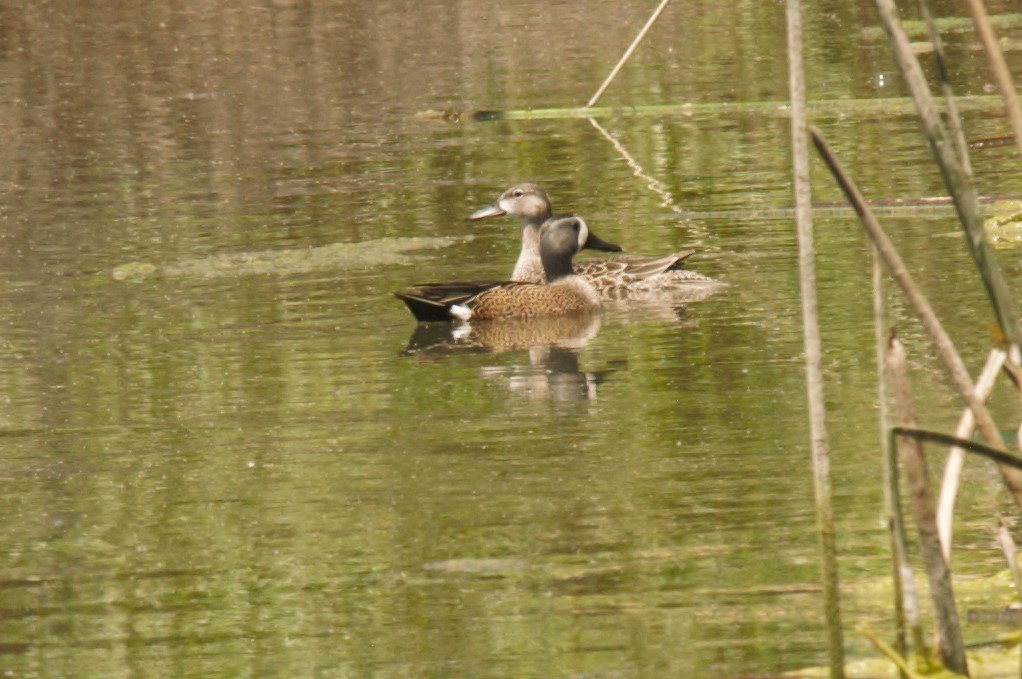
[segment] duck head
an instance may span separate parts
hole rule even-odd
[[[526,224],[540,225],[549,219],[552,215],[552,208],[550,200],[547,194],[541,187],[532,183],[523,183],[514,186],[505,191],[494,204],[476,211],[469,215],[468,220],[477,220],[492,217],[506,215],[518,217]]]
[[[620,252],[621,248],[614,244],[604,241],[591,232],[584,220],[576,216],[553,219],[544,224],[540,231],[540,256],[548,283],[572,274],[572,257],[583,249],[592,249],[613,252]]]

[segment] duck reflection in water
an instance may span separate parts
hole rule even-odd
[[[564,347],[549,346],[529,348],[529,365],[499,366],[483,367],[480,374],[486,379],[500,380],[507,378],[508,389],[515,395],[529,400],[561,402],[576,402],[595,401],[597,397],[597,386],[603,383],[614,370],[592,371],[579,370],[578,350]]]
[[[421,360],[442,360],[453,355],[468,353],[503,353],[527,350],[528,362],[524,364],[482,366],[480,373],[484,379],[507,380],[508,389],[516,395],[531,400],[547,400],[559,402],[575,402],[595,400],[597,388],[613,370],[595,371],[580,371],[578,353],[599,331],[601,320],[597,313],[527,319],[509,319],[472,324],[421,324],[416,327],[403,354],[415,356]]]

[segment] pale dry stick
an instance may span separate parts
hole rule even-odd
[[[1002,334],[1015,344],[1022,342],[1017,316],[1009,288],[985,232],[979,212],[976,190],[958,161],[953,144],[938,112],[927,82],[906,34],[900,22],[894,0],[876,0],[884,28],[888,35],[896,60],[911,94],[921,124],[967,236],[966,240],[995,312]]]
[[[825,418],[821,339],[819,329],[807,132],[806,96],[803,63],[802,22],[800,0],[787,0],[786,9],[792,146],[800,289],[802,301],[803,333],[806,369],[806,388],[808,405],[818,537],[821,555],[821,575],[828,642],[828,660],[831,679],[843,679],[845,675],[836,539],[832,499],[829,447]]]
[[[1022,395],[1022,348],[1018,345],[1011,345],[1008,354],[1008,359],[1005,364],[1008,373],[1011,375],[1013,383]],[[1021,453],[1022,451],[1022,424],[1020,424],[1016,434],[1016,443]]]
[[[900,676],[908,677],[910,679],[925,679],[924,675],[914,672],[904,656],[900,654],[897,650],[893,649],[874,632],[868,625],[860,624],[858,631],[866,637],[874,646],[878,651],[892,661],[898,669]]]
[[[1022,597],[1022,575],[1020,573],[1017,555],[1017,547],[1003,516],[998,516],[998,529],[997,534],[998,542],[1004,554],[1016,588],[1016,597]]]
[[[927,465],[921,440],[911,438],[900,438],[898,447],[902,464],[908,483],[910,504],[918,532],[920,552],[928,578],[938,636],[938,644],[942,662],[949,669],[968,676],[968,667],[965,656],[965,648],[951,583],[951,573],[942,553],[936,523]],[[885,361],[899,421],[904,427],[916,427],[916,418],[905,350],[900,341],[892,333]]]
[[[972,171],[967,142],[964,132],[962,123],[946,66],[946,62],[941,37],[929,8],[928,0],[920,0],[921,13],[927,26],[934,49],[934,53],[938,76],[947,110],[947,119],[958,153],[959,160],[966,176],[971,179]]]
[[[874,248],[871,267],[872,307],[874,322],[875,356],[877,364],[878,375],[882,375],[885,355],[884,300],[882,269],[882,263],[878,254]],[[880,422],[881,446],[886,460],[889,451],[887,431],[889,418],[885,383],[884,379],[877,379],[877,386]],[[894,500],[885,493],[885,501],[889,508]],[[886,481],[886,475],[894,470],[884,468],[886,489],[889,485]]]
[[[660,4],[615,66],[611,72],[597,91],[586,104],[586,108],[591,108],[599,99],[642,40],[648,32],[658,17],[666,7],[670,0],[662,0]]]
[[[944,557],[950,562],[954,509],[962,470],[964,465],[965,451],[959,447],[953,447],[949,452],[944,471],[938,503],[937,522]],[[993,348],[989,354],[986,363],[976,381],[975,388],[978,398],[985,402],[989,396],[1008,353],[1003,348]],[[975,428],[975,419],[970,409],[964,409],[954,435],[960,438],[970,438]]]
[[[925,641],[918,597],[918,591],[912,566],[908,559],[907,540],[904,529],[901,508],[897,507],[898,525],[890,525],[891,539],[895,568],[896,612],[900,614],[897,632],[897,649],[904,655],[908,655],[908,647],[906,632],[910,633],[914,648],[922,650],[925,645]],[[892,440],[891,449],[895,447]]]
[[[893,438],[889,431],[889,420],[886,381],[883,377],[886,351],[886,335],[884,325],[884,303],[882,265],[879,255],[874,248],[872,260],[872,279],[875,350],[878,376],[877,383],[881,445],[883,458],[883,493],[892,553],[892,570],[894,598],[896,649],[904,657],[908,651],[907,631],[911,629],[913,642],[917,648],[922,648],[923,638],[917,594],[912,568],[907,555],[907,540],[903,517],[900,487],[900,477]]]
[[[811,126],[810,130],[817,149],[836,179],[883,259],[891,276],[899,285],[937,350],[939,356],[960,395],[973,412],[979,430],[991,447],[1003,451],[1007,450],[999,429],[982,400],[977,396],[968,372],[952,341],[938,320],[931,306],[910,275],[893,244],[873,215],[858,189],[829,148],[818,129]],[[1022,472],[1007,465],[998,464],[998,469],[1017,506],[1022,507]]]
[[[911,633],[912,648],[925,649],[925,643],[917,591],[913,570],[908,558],[908,542],[905,529],[901,498],[894,432],[888,432],[886,448],[887,452],[885,468],[890,469],[885,487],[885,497],[892,497],[889,509],[888,528],[892,551],[892,558],[896,631],[896,647],[900,653],[907,656],[909,647],[906,634]]]
[[[996,37],[991,26],[986,10],[981,0],[967,0],[977,31],[984,46],[999,89],[1004,100],[1005,106],[1019,150],[1022,152],[1022,109],[1012,79]]]
[[[1017,547],[1003,516],[999,514],[998,519],[997,537],[999,544],[1005,557],[1012,575],[1016,591],[1016,597],[1022,598],[1022,575],[1019,570],[1019,565],[1017,555]],[[1020,667],[1020,676],[1022,676],[1022,667]]]
[[[1008,350],[1008,357],[1004,364],[1004,368],[1005,372],[1022,395],[1022,364],[1022,351],[1018,345],[1009,345]],[[1022,439],[1018,440],[1021,449],[1022,447]]]

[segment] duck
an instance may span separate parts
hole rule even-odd
[[[589,282],[603,298],[618,298],[630,292],[648,293],[659,290],[667,291],[702,284],[720,284],[715,280],[683,267],[683,262],[696,252],[686,250],[659,256],[621,256],[609,259],[593,259],[574,263],[574,272]],[[515,185],[506,190],[493,205],[479,209],[467,217],[472,221],[506,215],[520,218],[522,223],[522,243],[519,256],[511,276],[511,280],[535,283],[544,282],[544,271],[541,261],[539,245],[539,234],[543,225],[554,218],[552,204],[547,193],[538,184],[527,182]]]
[[[601,298],[591,283],[574,272],[571,259],[583,248],[620,252],[620,247],[602,240],[592,233],[584,220],[576,216],[549,219],[538,229],[537,244],[545,282],[517,281],[464,282],[418,285],[413,292],[399,292],[394,295],[402,300],[419,322],[522,319],[590,313],[601,309]]]

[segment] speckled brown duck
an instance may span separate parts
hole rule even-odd
[[[608,259],[593,259],[574,263],[574,272],[591,283],[602,298],[617,298],[628,292],[664,291],[697,285],[718,284],[715,280],[684,268],[683,263],[694,251],[688,250],[655,257],[626,255]],[[521,183],[510,188],[502,194],[495,204],[472,213],[467,219],[474,220],[504,215],[520,218],[523,226],[521,251],[512,274],[512,280],[539,283],[545,279],[539,251],[539,233],[542,225],[553,218],[553,209],[548,194],[535,183]]]
[[[543,317],[586,313],[600,309],[600,296],[589,282],[572,271],[572,257],[583,248],[620,252],[619,247],[599,239],[579,216],[548,220],[538,231],[538,249],[546,283],[516,281],[438,284],[417,286],[411,293],[395,293],[408,307],[419,321],[484,320]]]

